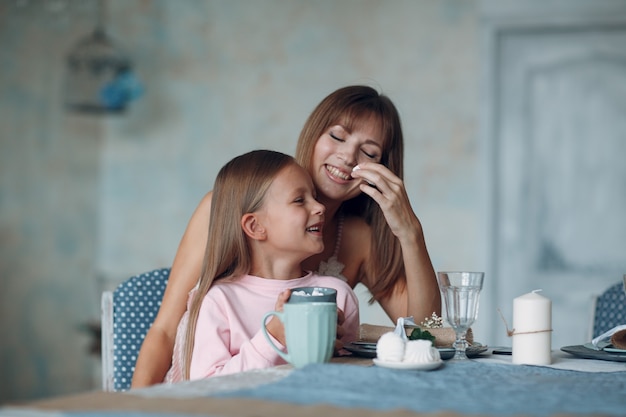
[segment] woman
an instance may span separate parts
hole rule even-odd
[[[366,286],[394,323],[398,317],[412,316],[419,320],[441,310],[441,301],[433,268],[426,248],[422,227],[410,204],[403,182],[403,139],[399,115],[390,99],[367,86],[348,86],[337,90],[322,100],[307,119],[298,141],[295,159],[310,172],[317,191],[318,200],[325,205],[324,250],[304,261],[304,269],[341,277],[353,288],[360,282]],[[211,191],[202,200],[192,216],[178,248],[160,310],[144,341],[137,361],[131,388],[140,387],[162,382],[170,366],[177,326],[185,310],[188,293],[196,284],[201,273],[211,208]]]

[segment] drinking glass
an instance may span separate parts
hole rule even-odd
[[[445,307],[447,321],[455,331],[456,339],[454,344],[455,352],[455,356],[450,360],[468,360],[466,353],[466,349],[468,345],[466,338],[467,331],[477,318],[479,302],[479,297],[483,284],[484,272],[437,272],[437,280]]]

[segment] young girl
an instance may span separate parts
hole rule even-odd
[[[165,381],[173,382],[183,379],[196,379],[272,366],[286,362],[269,346],[261,331],[261,319],[266,312],[281,308],[290,295],[289,288],[308,286],[331,287],[337,289],[337,304],[344,314],[339,314],[341,341],[357,340],[359,323],[358,302],[351,288],[344,282],[335,277],[321,276],[303,270],[301,264],[303,260],[323,250],[324,206],[316,200],[316,192],[310,176],[292,157],[274,151],[254,151],[233,159],[222,168],[218,174],[212,196],[212,214],[210,219],[203,272],[197,287],[190,293],[188,309],[180,323],[174,349],[173,364]],[[275,317],[266,324],[268,332],[279,345],[285,347],[283,324]]]
[[[398,317],[412,316],[419,321],[435,312],[441,314],[441,301],[434,272],[426,246],[421,223],[412,208],[403,183],[403,136],[398,112],[389,98],[366,86],[348,86],[337,90],[322,100],[306,121],[298,142],[296,158],[312,175],[319,199],[326,207],[326,222],[323,231],[325,250],[306,259],[303,264],[306,269],[344,278],[352,288],[360,282],[366,286],[394,323]],[[206,232],[211,210],[211,193],[207,193],[194,213],[181,240],[171,271],[169,280],[159,312],[143,343],[134,372],[132,388],[162,382],[170,363],[177,325],[184,311],[188,292],[196,283],[201,270],[202,257],[206,243]]]

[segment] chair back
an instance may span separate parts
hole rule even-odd
[[[143,341],[158,312],[169,276],[170,268],[161,268],[134,276],[118,285],[114,291],[105,291],[102,295],[101,301],[102,313],[102,378],[104,391],[124,391],[129,389],[134,371],[137,357]]]
[[[592,337],[594,338],[611,329],[619,325],[626,324],[626,295],[623,282],[611,286],[600,295],[596,299],[594,308],[593,333]]]

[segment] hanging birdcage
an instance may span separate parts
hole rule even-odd
[[[107,34],[102,23],[103,18],[102,2],[99,2],[98,24],[92,33],[78,42],[67,57],[67,72],[65,82],[65,105],[68,110],[84,113],[120,113],[126,110],[128,104],[142,93],[142,88],[133,73],[131,61],[122,50]]]

